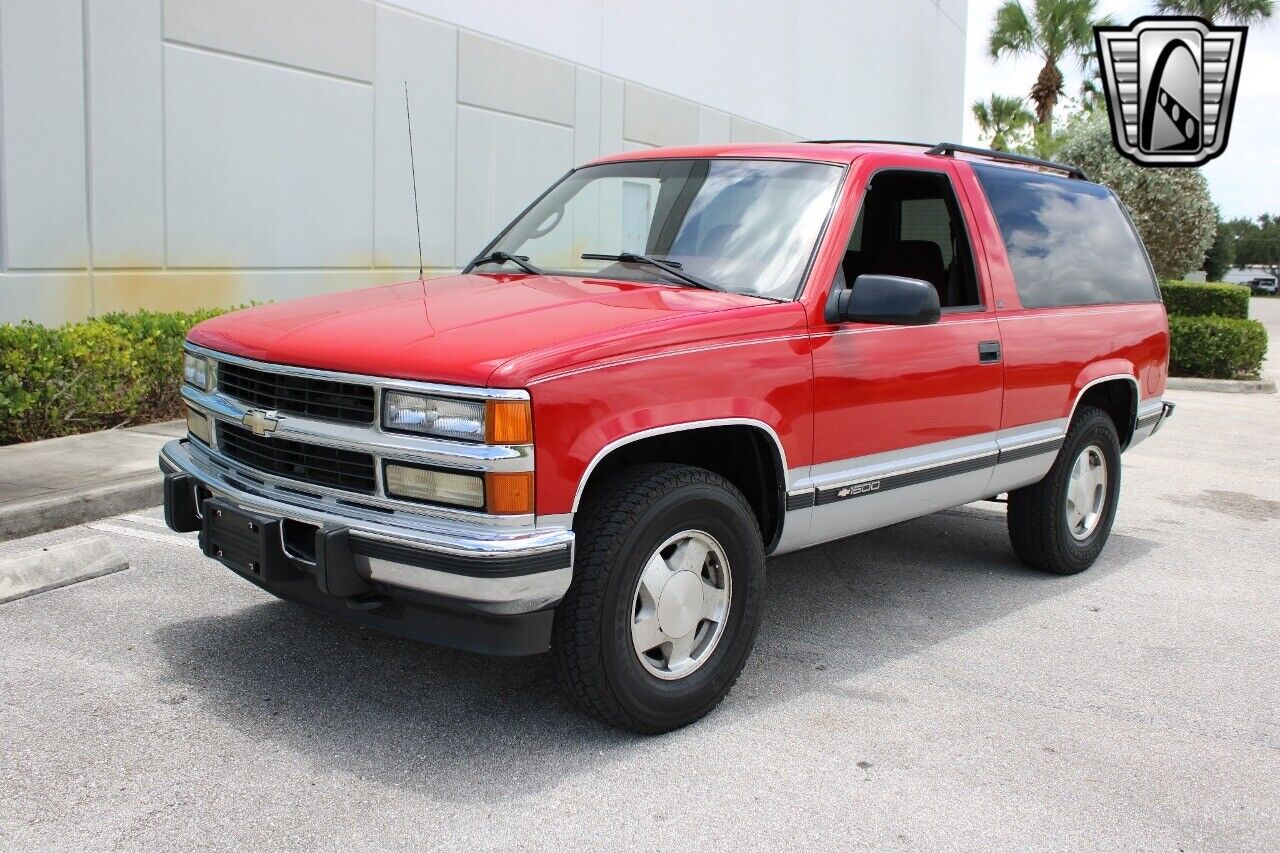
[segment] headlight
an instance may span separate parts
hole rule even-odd
[[[529,444],[533,442],[530,403],[526,400],[493,400],[486,402],[386,391],[383,398],[382,424],[390,430],[493,444]]]
[[[210,389],[211,372],[209,368],[209,361],[204,357],[184,352],[183,369],[183,379],[186,383],[205,391]]]
[[[483,441],[485,433],[485,407],[482,402],[430,397],[389,391],[384,394],[383,413],[383,424],[387,429],[473,441]]]
[[[391,463],[387,463],[385,470],[385,487],[388,494],[396,497],[480,509],[484,507],[485,499],[484,481],[480,476],[450,472]]]

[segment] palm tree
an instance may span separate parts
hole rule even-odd
[[[1097,0],[1029,0],[1031,12],[1018,0],[1008,0],[997,10],[994,25],[989,36],[988,51],[992,60],[1010,56],[1034,56],[1043,60],[1043,66],[1030,92],[1030,99],[1035,105],[1036,118],[1042,133],[1051,133],[1054,107],[1063,90],[1063,76],[1058,63],[1065,58],[1074,58],[1085,68],[1092,54],[1094,42],[1093,27],[1112,23],[1109,17],[1096,18]]]
[[[1251,24],[1260,22],[1271,17],[1274,11],[1274,0],[1156,0],[1156,7],[1161,12],[1172,14],[1193,15],[1217,23]]]
[[[988,100],[977,100],[972,106],[972,111],[983,135],[991,137],[990,148],[999,151],[1008,150],[1008,136],[1034,123],[1035,118],[1027,108],[1022,98],[997,95],[993,93]]]

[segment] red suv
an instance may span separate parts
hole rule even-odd
[[[461,274],[251,308],[203,322],[188,337],[182,394],[189,407],[189,436],[163,448],[166,520],[175,531],[199,531],[204,552],[276,595],[364,624],[445,645],[498,654],[551,653],[559,680],[585,709],[614,725],[642,732],[670,730],[705,715],[728,693],[752,648],[763,598],[766,558],[1005,493],[1012,550],[1027,565],[1061,575],[1094,563],[1108,539],[1119,496],[1121,452],[1156,431],[1173,406],[1163,401],[1169,346],[1165,314],[1144,248],[1118,198],[1071,167],[958,146],[852,142],[671,148],[615,155],[571,171],[514,220]]]

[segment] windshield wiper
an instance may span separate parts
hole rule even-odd
[[[528,256],[516,255],[501,251],[495,251],[487,255],[476,259],[471,262],[470,266],[473,267],[488,263],[500,264],[509,262],[518,266],[527,272],[538,275],[545,275],[544,271],[528,261]]]
[[[695,287],[715,291],[721,291],[722,289],[700,278],[682,271],[682,265],[678,262],[660,259],[647,255],[626,252],[616,254],[585,253],[581,255],[582,259],[589,260],[609,260],[618,262],[642,264],[652,266]]]

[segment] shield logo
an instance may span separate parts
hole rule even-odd
[[[1114,143],[1120,154],[1143,166],[1199,166],[1224,152],[1227,142],[1247,31],[1246,27],[1217,26],[1197,17],[1140,17],[1127,27],[1096,27],[1094,31]]]

